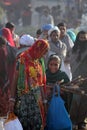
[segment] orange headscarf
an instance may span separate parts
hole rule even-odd
[[[32,46],[25,52],[24,56],[30,59],[31,56],[31,59],[36,60],[36,59],[40,59],[47,51],[49,47],[49,45],[47,41],[46,40],[40,39],[41,40],[37,40],[33,45],[34,46]]]
[[[21,58],[25,65],[25,70],[28,83],[31,83],[29,84],[33,87],[40,86],[44,85],[43,72],[42,67],[38,59],[40,59],[47,51],[49,47],[49,45],[47,41],[41,39],[39,40],[38,40],[34,43],[32,47],[31,47],[21,55]]]

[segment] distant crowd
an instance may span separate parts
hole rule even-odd
[[[60,95],[64,102],[64,106],[67,112],[72,123],[72,125],[70,128],[66,128],[66,130],[76,129],[80,130],[86,130],[86,126],[87,110],[87,80],[83,81],[78,79],[86,79],[87,73],[87,32],[83,30],[79,31],[76,35],[75,32],[70,29],[68,29],[66,23],[60,22],[55,25],[54,19],[48,12],[45,8],[43,14],[41,17],[41,22],[40,26],[35,33],[35,37],[31,36],[30,32],[27,34],[23,32],[20,36],[17,34],[15,32],[16,27],[14,23],[8,21],[0,30],[0,117],[4,117],[7,116],[7,113],[10,112],[14,113],[18,118],[21,123],[24,130],[49,130],[47,123],[47,117],[50,104],[53,96],[55,84],[60,87]],[[59,111],[57,111],[56,115],[59,115]],[[33,24],[37,21],[33,21],[35,22],[31,24]],[[56,91],[57,95],[59,93]],[[82,94],[83,90],[85,92]]]

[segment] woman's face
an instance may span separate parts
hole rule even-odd
[[[48,67],[51,73],[56,73],[58,70],[60,66],[60,62],[59,64],[58,60],[54,59],[52,59],[49,63]]]
[[[87,34],[80,34],[79,36],[79,40],[82,41],[86,41],[87,39]]]
[[[60,34],[57,32],[52,32],[51,36],[51,40],[54,42],[57,42],[59,39]]]

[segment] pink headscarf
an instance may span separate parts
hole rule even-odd
[[[13,40],[12,35],[9,29],[7,28],[2,28],[1,32],[2,30],[2,36],[5,37],[5,38],[9,43],[11,46],[15,47],[15,44]]]

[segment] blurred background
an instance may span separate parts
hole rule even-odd
[[[0,27],[4,26],[6,22],[10,21],[14,23],[17,27],[16,30],[18,33],[25,32],[29,32],[34,35],[35,28],[36,29],[41,28],[41,15],[43,14],[43,10],[45,9],[48,10],[49,14],[53,15],[54,23],[56,26],[58,23],[63,21],[67,23],[67,27],[70,28],[74,29],[78,29],[82,28],[86,29],[87,23],[87,0],[0,0]]]

